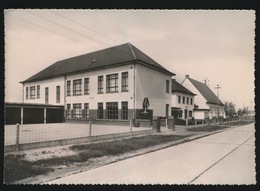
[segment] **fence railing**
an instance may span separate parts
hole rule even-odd
[[[68,124],[59,124],[43,125],[31,126],[29,127],[25,125],[15,124],[17,125],[6,129],[5,134],[5,152],[19,151],[33,149],[55,146],[60,146],[72,144],[85,143],[99,141],[108,140],[140,135],[145,134],[149,134],[154,132],[154,130],[150,128],[132,128],[132,123],[130,123],[130,127],[116,127],[98,126],[92,127],[92,123],[90,120],[89,124],[82,124],[78,125]]]

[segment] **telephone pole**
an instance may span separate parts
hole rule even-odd
[[[219,84],[216,85],[218,86],[214,88],[217,89],[217,125],[219,122],[219,90],[221,87],[220,88]]]

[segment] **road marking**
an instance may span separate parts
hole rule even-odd
[[[228,153],[213,164],[207,168],[207,169],[202,172],[192,180],[186,184],[190,184],[196,180],[202,175],[210,169],[221,161],[236,150],[248,141],[253,137],[255,136],[253,135],[246,140],[240,144],[235,148]]]

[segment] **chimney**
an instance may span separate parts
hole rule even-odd
[[[188,79],[189,79],[189,75],[185,75],[185,78]]]

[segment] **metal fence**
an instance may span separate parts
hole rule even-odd
[[[133,128],[131,123],[130,126],[113,126],[107,125],[93,124],[90,122],[87,124],[59,123],[49,124],[32,124],[22,125],[18,124],[14,125],[5,125],[5,152],[17,150],[26,150],[26,148],[30,148],[28,149],[50,146],[56,146],[63,145],[67,143],[73,143],[73,138],[75,141],[75,143],[90,141],[95,141],[100,140],[117,138],[140,134],[146,134],[153,131],[152,129],[147,127],[143,127]],[[28,145],[24,147],[21,145]]]

